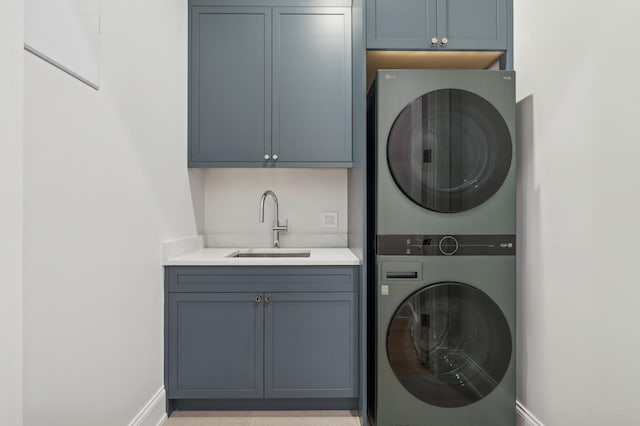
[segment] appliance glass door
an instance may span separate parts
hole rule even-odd
[[[511,333],[506,319],[498,306],[484,292],[465,284],[448,282],[434,284],[417,291],[405,300],[396,311],[391,321],[387,335],[387,355],[394,374],[404,387],[413,395],[424,402],[440,407],[458,407],[470,404],[483,398],[496,388],[506,373],[511,359],[512,345]]]
[[[456,89],[442,89],[425,94],[406,106],[397,117],[390,130],[387,146],[387,159],[391,174],[400,190],[415,203],[429,210],[447,213],[461,212],[474,208],[489,199],[500,187],[508,174],[512,157],[512,142],[508,128],[500,113],[484,98],[467,91]]]

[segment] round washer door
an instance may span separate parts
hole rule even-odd
[[[397,117],[391,128],[387,143],[387,160],[393,179],[401,191],[416,204],[433,211],[448,213],[462,212],[474,208],[489,199],[502,185],[510,168],[512,156],[512,142],[508,127],[501,115],[487,100],[471,92],[457,89],[442,89],[425,94],[406,106]]]
[[[428,286],[409,296],[394,313],[387,334],[387,354],[393,372],[402,385],[415,397],[429,404],[442,407],[461,407],[482,399],[498,386],[507,371],[511,359],[512,341],[508,323],[500,308],[483,292],[469,285],[452,282],[445,282]]]

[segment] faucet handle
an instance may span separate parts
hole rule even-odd
[[[274,231],[288,231],[288,219],[285,219],[285,223],[286,224],[282,225],[278,222],[275,222],[273,228]]]

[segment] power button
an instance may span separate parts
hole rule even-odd
[[[452,236],[445,236],[440,239],[438,246],[441,253],[447,256],[454,255],[457,251],[459,247],[458,241]]]

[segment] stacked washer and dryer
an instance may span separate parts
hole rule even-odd
[[[510,71],[448,70],[380,70],[369,94],[368,104],[369,236],[370,241],[369,394],[371,422],[379,426],[515,426],[515,330],[516,284],[515,241],[516,220],[515,127],[515,73]]]

